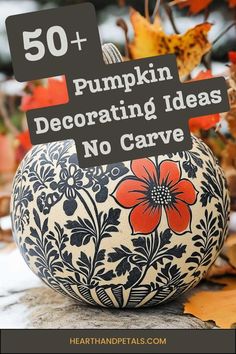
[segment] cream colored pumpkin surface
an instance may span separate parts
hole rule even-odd
[[[213,262],[220,251],[227,233],[229,212],[229,199],[222,171],[211,151],[203,142],[193,137],[193,146],[192,150],[176,154],[148,158],[92,168],[80,169],[73,141],[57,142],[34,147],[26,156],[19,167],[15,177],[12,198],[12,218],[14,237],[27,264],[50,287],[77,300],[82,300],[90,304],[111,307],[130,307],[153,306],[172,299],[196,285]]]

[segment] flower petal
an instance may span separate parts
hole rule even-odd
[[[174,161],[169,160],[165,160],[161,162],[159,166],[160,170],[159,175],[159,181],[160,185],[163,184],[172,186],[177,183],[180,179],[181,175],[180,166],[179,168],[179,163]]]
[[[175,194],[175,198],[179,199],[185,202],[186,203],[191,205],[195,203],[197,196],[197,192],[191,182],[185,179],[181,179],[171,190],[172,191],[170,192]]]
[[[133,234],[138,234],[136,233],[145,234],[149,234],[154,231],[157,227],[159,223],[161,218],[162,208],[160,207],[154,208],[150,207],[148,202],[144,202],[134,207],[130,214],[130,223],[132,227]]]
[[[129,178],[122,181],[118,184],[117,188],[114,193],[115,198],[119,204],[126,208],[130,208],[140,203],[145,199],[145,195],[148,187],[146,183],[140,180],[130,179]]]
[[[136,177],[140,178],[140,179],[148,181],[152,180],[157,181],[157,170],[155,165],[151,160],[147,158],[142,158],[144,159],[139,159],[133,160],[131,164],[131,168]]]
[[[177,199],[175,203],[171,206],[165,208],[168,224],[171,230],[176,233],[179,234],[183,233],[189,229],[190,225],[191,217],[191,213],[190,209],[188,205],[182,201]]]

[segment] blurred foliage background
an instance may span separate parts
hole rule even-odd
[[[121,49],[124,45],[124,39],[122,31],[116,25],[116,20],[121,17],[128,22],[128,15],[130,5],[144,15],[145,7],[145,0],[90,0],[94,5],[96,9],[99,28],[102,42],[106,42],[111,41],[116,43]],[[12,69],[5,29],[5,20],[7,16],[15,14],[62,6],[87,2],[83,0],[0,0],[0,74],[12,75]],[[224,0],[214,0],[210,6],[210,14],[207,20],[215,25],[210,34],[210,39],[215,38],[225,27],[236,19],[236,13],[235,9],[229,9],[227,2]],[[201,23],[206,15],[205,11],[202,11],[198,14],[190,17],[189,8],[178,9],[180,8],[174,5],[172,9],[176,24],[181,33],[196,24]],[[235,31],[233,27],[217,44],[213,49],[213,59],[221,61],[227,61],[227,54],[229,50],[236,50]],[[160,12],[166,31],[170,33],[173,31],[164,9],[160,5]],[[150,0],[148,6],[151,14],[156,6],[156,0]],[[132,29],[129,25],[129,36],[132,37]],[[201,2],[201,0],[193,0],[196,2]],[[168,0],[162,2],[168,3]]]

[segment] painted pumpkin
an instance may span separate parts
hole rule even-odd
[[[90,304],[108,307],[132,307],[153,306],[173,299],[197,284],[218,255],[227,233],[229,213],[229,198],[223,173],[210,149],[201,141],[193,137],[193,149],[185,152],[83,169],[79,168],[74,141],[57,142],[33,147],[24,159],[19,167],[14,180],[12,199],[12,220],[14,237],[25,260],[34,273],[53,289],[76,300],[82,300]]]

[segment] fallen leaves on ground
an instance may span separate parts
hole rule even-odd
[[[205,54],[210,50],[211,45],[207,38],[207,34],[211,28],[211,24],[207,23],[203,23],[196,26],[187,31],[185,34],[171,34],[169,35],[165,33],[161,26],[158,16],[154,22],[155,23],[151,23],[138,12],[132,8],[130,17],[132,25],[134,29],[134,40],[128,44],[131,59],[136,59],[160,55],[169,54],[171,53],[176,55],[179,72],[181,78],[188,76],[195,67],[199,65],[204,54]]]
[[[187,302],[184,306],[184,314],[190,314],[204,321],[214,321],[217,326],[225,329],[234,328],[236,324],[236,277],[223,277],[221,278],[217,278],[210,280],[218,284],[224,285],[223,289],[212,291],[201,291],[197,292],[189,297]]]

